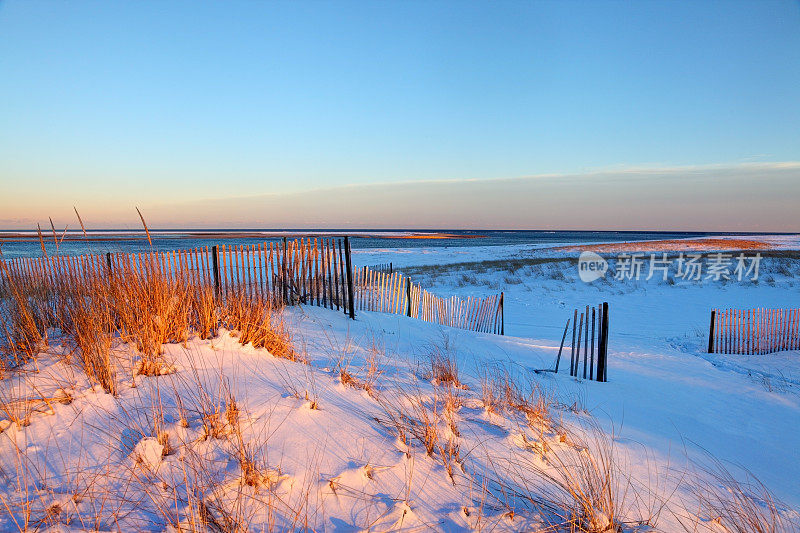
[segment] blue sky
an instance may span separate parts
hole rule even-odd
[[[800,161],[800,8],[797,2],[242,2],[5,2],[0,8],[0,226],[29,225],[51,213],[60,216],[76,204],[100,225],[136,219],[132,206],[267,194],[290,194],[324,188],[414,181],[510,178],[544,174],[578,174],[609,170]],[[800,206],[800,184],[777,194],[796,195]]]

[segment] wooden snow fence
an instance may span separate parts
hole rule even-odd
[[[757,308],[755,309],[715,309],[711,311],[708,345],[708,353],[737,354],[764,354],[787,350],[800,350],[800,309],[773,309]]]
[[[386,263],[374,265],[368,267],[370,270],[388,273],[390,275],[394,272],[393,265],[390,261],[389,263]]]
[[[575,308],[573,318],[567,320],[553,372],[557,373],[570,323],[572,323],[572,334],[569,372],[570,376],[603,382],[607,381],[607,367],[609,316],[609,306],[606,301],[596,307],[586,306],[585,310],[579,314],[579,310]]]
[[[100,279],[113,276],[115,271],[135,272],[143,276],[158,275],[173,280],[180,280],[194,286],[211,286],[222,299],[234,293],[267,298],[290,305],[300,303],[341,310],[354,319],[356,309],[403,315],[421,320],[473,331],[504,334],[502,293],[484,298],[439,297],[414,283],[397,271],[372,270],[369,266],[356,269],[352,265],[349,238],[305,238],[247,245],[222,245],[185,250],[153,251],[142,253],[114,253],[71,256],[60,255],[0,260],[0,291],[6,291],[12,278],[24,279],[48,285],[74,281],[74,286],[81,286],[80,281],[91,278]]]
[[[320,238],[303,238],[279,242],[248,245],[223,245],[212,247],[212,262],[216,258],[216,265],[212,269],[215,286],[220,294],[225,295],[238,291],[269,296],[275,301],[291,305],[301,303],[345,311],[353,316],[355,307],[352,303],[352,264],[350,258],[349,239]]]
[[[398,271],[376,271],[367,266],[357,270],[355,285],[357,309],[397,314],[460,329],[504,335],[504,294],[502,293],[483,298],[472,297],[462,298],[457,296],[439,297],[415,283]]]

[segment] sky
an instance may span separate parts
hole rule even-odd
[[[800,231],[800,3],[763,0],[755,2],[576,2],[342,2],[94,2],[0,1],[0,228],[30,228],[52,216],[59,226],[76,226],[73,204],[90,227],[131,227],[138,224],[137,205],[158,227],[311,227],[649,229]]]

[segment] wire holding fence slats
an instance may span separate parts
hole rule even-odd
[[[758,308],[754,309],[712,309],[709,331],[708,353],[735,354],[765,354],[779,351],[800,349],[800,309],[773,309]]]

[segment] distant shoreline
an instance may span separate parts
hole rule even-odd
[[[442,232],[387,231],[383,232],[369,231],[237,231],[226,230],[216,231],[211,230],[200,231],[151,230],[151,235],[157,238],[165,238],[178,240],[191,239],[220,238],[263,239],[313,237],[334,237],[347,235],[362,238],[393,239],[466,239],[485,238],[485,235],[471,234],[457,234]],[[72,230],[65,233],[56,231],[59,241],[70,241],[107,242],[124,241],[136,239],[148,239],[144,231],[116,231],[112,230],[108,232],[88,231],[85,235],[79,231]],[[14,232],[0,232],[0,243],[7,242],[39,242],[38,233],[31,231],[16,231]],[[45,242],[53,239],[52,231],[41,231]]]
[[[565,252],[576,252],[589,251],[601,253],[648,252],[658,251],[667,252],[694,251],[715,251],[719,250],[732,251],[757,250],[772,250],[780,248],[774,243],[763,240],[732,238],[728,239],[718,238],[702,238],[698,239],[690,239],[650,240],[595,244],[562,246],[553,248],[552,251]]]

